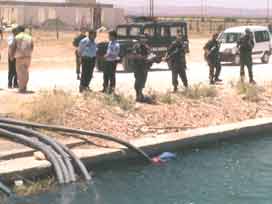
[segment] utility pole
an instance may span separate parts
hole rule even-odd
[[[150,17],[154,17],[154,0],[150,0],[149,3],[149,10],[150,8],[149,13]]]
[[[205,0],[201,0],[201,17],[203,20],[204,14],[203,16],[204,12],[204,5],[203,1]]]
[[[270,0],[267,0],[267,22],[269,22],[270,16]]]

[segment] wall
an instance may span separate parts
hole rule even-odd
[[[104,26],[111,29],[115,29],[117,25],[122,24],[126,22],[125,19],[125,14],[124,9],[116,8],[103,8],[102,11],[102,15],[101,19],[102,23],[102,26]]]
[[[15,6],[9,7],[0,5],[0,16],[4,17],[5,21],[11,24],[11,23],[31,25],[41,27],[46,20],[51,19],[55,19],[57,18],[65,24],[67,25],[67,28],[74,28],[78,29],[82,27],[92,28],[94,24],[93,19],[94,12],[93,8],[64,7],[49,7],[27,6]],[[112,29],[116,27],[117,25],[125,22],[124,13],[124,9],[114,8],[102,8],[101,21],[102,25]]]

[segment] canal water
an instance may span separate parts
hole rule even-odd
[[[272,137],[267,135],[257,138],[228,142],[221,142],[217,144],[207,146],[178,152],[178,158],[162,166],[158,166],[130,163],[129,165],[124,163],[114,163],[106,167],[95,169],[95,176],[92,184],[77,184],[58,189],[55,189],[43,194],[9,201],[8,203],[25,204],[258,204],[272,204]]]

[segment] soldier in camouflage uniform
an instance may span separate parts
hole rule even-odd
[[[209,66],[209,76],[210,84],[215,84],[215,82],[220,82],[222,81],[219,77],[221,70],[220,53],[219,54],[220,44],[218,40],[217,41],[218,35],[218,33],[215,33],[210,41],[207,42],[203,49],[204,49],[205,53],[205,58]]]
[[[240,39],[237,44],[238,47],[240,52],[240,73],[241,81],[244,82],[245,75],[244,66],[247,66],[248,70],[250,84],[251,83],[255,84],[256,83],[253,78],[252,63],[253,65],[252,58],[252,51],[254,47],[254,42],[252,34],[250,30],[251,29],[246,29],[245,32],[246,34],[242,37]]]
[[[150,49],[148,45],[143,41],[145,40],[139,40],[139,42],[138,43],[134,45],[132,54],[133,64],[133,69],[135,78],[135,82],[134,86],[136,93],[136,101],[139,102],[145,102],[145,97],[143,94],[143,90],[145,87],[145,86],[147,79],[148,71],[152,64],[153,63],[148,60],[148,56],[150,53]]]
[[[186,62],[186,45],[182,39],[182,35],[180,30],[179,32],[178,30],[176,40],[172,43],[168,49],[166,57],[165,61],[166,60],[167,61],[170,68],[172,72],[172,83],[174,88],[173,91],[176,92],[177,92],[178,88],[178,77],[179,75],[181,79],[185,88],[188,88],[188,82],[186,72],[186,67],[187,69]]]

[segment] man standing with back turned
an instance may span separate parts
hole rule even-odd
[[[80,32],[80,34],[75,38],[73,42],[73,46],[77,49],[75,51],[76,65],[76,69],[77,79],[80,80],[81,66],[81,59],[80,57],[78,48],[79,48],[80,41],[86,37],[86,33],[84,29],[81,29]]]
[[[20,93],[26,93],[27,91],[27,86],[29,79],[29,69],[31,62],[32,53],[34,48],[33,42],[31,36],[25,32],[25,27],[21,26],[18,26],[17,30],[18,32],[11,46],[11,51],[10,55],[11,59],[16,59],[16,71],[18,80],[19,90]]]

